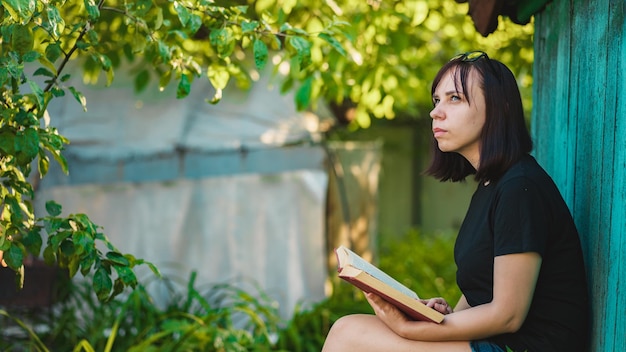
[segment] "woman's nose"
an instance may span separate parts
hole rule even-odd
[[[439,106],[440,105],[436,105],[431,111],[430,114],[429,114],[432,119],[439,119],[443,118],[443,115]]]

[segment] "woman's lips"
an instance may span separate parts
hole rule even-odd
[[[436,138],[446,133],[447,131],[443,129],[439,128],[433,128],[433,134],[435,138]]]

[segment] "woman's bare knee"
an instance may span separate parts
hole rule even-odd
[[[467,352],[470,350],[468,341],[437,342],[429,342],[408,340],[397,335],[384,324],[379,318],[374,315],[360,314],[348,315],[337,320],[330,329],[323,347],[322,352],[359,351],[383,351],[387,350],[420,352],[418,351],[438,352],[443,351],[447,352],[458,351]]]
[[[388,329],[375,315],[356,314],[342,317],[335,322],[331,328],[324,345],[323,351],[336,351],[351,350],[356,346],[369,343],[366,341],[374,336],[380,335],[383,331]]]

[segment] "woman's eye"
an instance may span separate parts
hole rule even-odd
[[[435,98],[433,98],[433,104],[434,106],[438,105],[438,104],[440,100],[441,99]]]
[[[452,95],[451,98],[452,101],[460,101],[461,99],[461,97],[457,95]]]

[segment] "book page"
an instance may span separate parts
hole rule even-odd
[[[364,259],[349,249],[342,246],[338,249],[344,250],[348,255],[350,259],[350,264],[356,268],[362,270],[370,275],[375,278],[383,282],[406,295],[410,297],[415,299],[419,299],[418,295],[413,291],[408,288]]]

